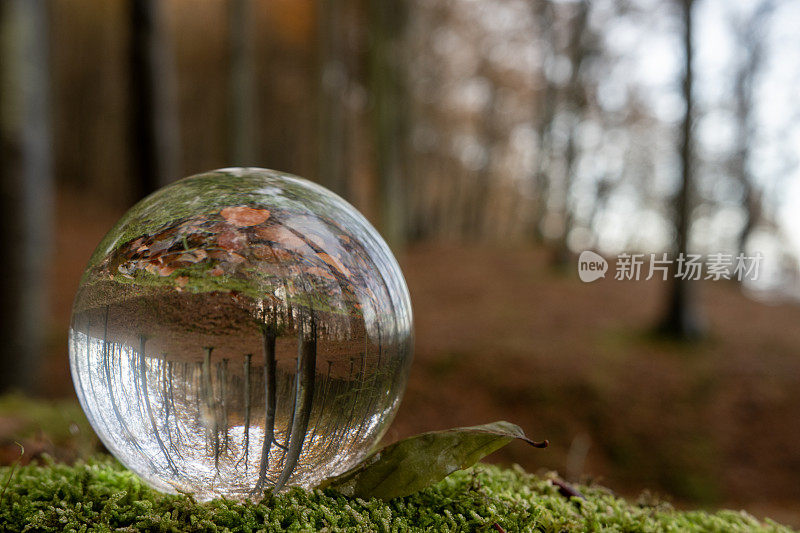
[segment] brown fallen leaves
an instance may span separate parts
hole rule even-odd
[[[310,249],[307,243],[301,238],[296,235],[286,227],[278,225],[256,228],[255,234],[258,238],[280,244],[284,248],[298,252],[310,251]]]
[[[345,298],[353,309],[361,309],[360,299],[365,298],[375,299],[373,291],[362,281],[373,267],[360,243],[348,237],[333,221],[325,219],[305,227],[297,223],[299,214],[277,208],[270,210],[241,205],[222,208],[218,213],[201,214],[175,222],[157,232],[137,238],[122,246],[104,262],[109,276],[120,274],[129,279],[135,278],[137,271],[144,271],[154,276],[174,278],[174,288],[179,291],[189,287],[193,274],[215,278],[224,276],[244,280],[253,275],[278,277],[291,276],[301,280],[302,290],[333,295],[338,300]],[[325,231],[326,226],[334,231]]]
[[[319,258],[329,265],[333,267],[346,277],[352,277],[352,273],[345,267],[339,259],[335,258],[324,252],[321,252],[317,254]]]
[[[266,221],[270,215],[270,211],[265,209],[256,209],[245,206],[234,206],[222,209],[220,213],[223,219],[232,224],[239,227],[247,227],[257,225]]]
[[[234,230],[227,230],[217,234],[217,242],[220,248],[229,251],[242,250],[248,246],[248,240],[246,235]]]

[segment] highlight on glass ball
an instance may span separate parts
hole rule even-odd
[[[354,466],[374,447],[391,422],[405,387],[412,356],[413,328],[410,300],[403,276],[390,250],[373,227],[348,203],[324,188],[297,177],[265,169],[232,168],[191,176],[158,191],[136,204],[99,243],[84,274],[74,304],[70,332],[70,363],[75,389],[90,422],[109,451],[158,491],[190,493],[202,500],[218,497],[258,499],[266,490],[278,491],[288,486],[311,487]]]

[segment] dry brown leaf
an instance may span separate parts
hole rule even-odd
[[[159,266],[158,272],[160,276],[168,276],[172,274],[176,269],[176,267],[172,265],[165,265],[160,267]]]
[[[292,261],[293,257],[291,253],[285,250],[278,248],[274,248],[272,251],[277,261],[282,263]]]
[[[271,247],[264,245],[255,245],[250,248],[250,252],[256,259],[263,260],[270,258],[272,256]]]
[[[328,271],[319,267],[312,266],[306,269],[306,273],[331,280],[336,278]]]
[[[223,250],[213,250],[208,253],[208,257],[211,259],[220,261],[222,260],[226,260],[228,252],[227,252]]]
[[[313,234],[308,234],[307,236],[309,240],[319,247],[324,249],[325,247],[325,240],[323,237]]]
[[[247,246],[247,236],[234,230],[227,230],[229,231],[224,231],[217,236],[217,242],[220,247],[228,251],[241,250]]]
[[[165,238],[160,240],[154,241],[149,247],[150,255],[157,254],[166,250],[173,246],[175,242],[175,240],[171,238]]]
[[[352,274],[339,260],[333,257],[326,253],[318,253],[318,257],[327,263],[335,268],[344,275],[349,278]]]
[[[258,228],[255,233],[261,239],[277,243],[285,248],[300,251],[305,249],[309,246],[304,241],[289,230],[280,226],[271,226],[263,228]]]
[[[236,206],[234,207],[228,207],[223,209],[219,214],[228,222],[239,227],[248,227],[263,223],[270,217],[270,211],[265,209],[255,209],[245,206]]]
[[[228,257],[228,261],[231,263],[236,264],[240,264],[246,261],[246,258],[240,254],[239,254],[235,252],[229,252]]]

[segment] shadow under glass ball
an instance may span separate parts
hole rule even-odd
[[[413,327],[409,295],[399,267],[384,241],[354,208],[326,189],[296,177],[262,169],[225,169],[186,178],[151,195],[132,208],[102,240],[85,271],[74,304],[70,332],[70,364],[76,391],[88,418],[110,452],[153,487],[166,492],[188,492],[203,500],[219,496],[238,499],[257,498],[266,490],[293,486],[310,487],[355,465],[373,448],[391,422],[405,387],[412,357]]]

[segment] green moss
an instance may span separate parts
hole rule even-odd
[[[773,522],[762,523],[744,512],[724,511],[709,513],[698,511],[680,512],[663,503],[636,505],[614,496],[602,487],[580,487],[587,499],[566,499],[545,479],[525,473],[519,469],[505,469],[484,465],[454,474],[442,482],[415,495],[390,501],[350,499],[331,492],[294,490],[275,496],[270,495],[263,502],[241,504],[223,500],[200,504],[185,496],[161,495],[149,489],[132,473],[108,457],[70,466],[54,463],[19,468],[0,497],[0,530],[7,531],[283,531],[494,531],[494,523],[508,531],[597,531],[791,531]],[[8,479],[10,468],[0,468],[2,480]]]
[[[720,531],[792,531],[772,522],[763,523],[739,511],[677,511],[665,503],[633,504],[600,487],[578,487],[588,500],[569,500],[559,494],[546,478],[530,475],[519,469],[503,469],[481,464],[469,470],[458,472],[418,494],[388,502],[347,498],[332,492],[294,490],[256,503],[241,504],[220,500],[201,505],[184,496],[164,496],[146,487],[138,478],[107,455],[96,455],[96,440],[78,405],[71,401],[51,402],[6,395],[0,398],[0,418],[18,421],[13,438],[22,442],[29,438],[57,443],[64,457],[91,457],[72,466],[47,460],[43,464],[18,467],[0,467],[0,531],[253,531],[371,531],[492,531],[495,523],[507,531]],[[33,454],[32,446],[26,446],[26,458]]]
[[[274,278],[265,276],[259,273],[254,273],[247,279],[227,275],[211,276],[205,272],[211,268],[211,262],[202,262],[195,265],[178,269],[168,276],[158,276],[143,270],[137,270],[132,279],[121,275],[114,276],[113,280],[118,283],[157,288],[162,287],[176,287],[176,277],[185,276],[187,280],[184,290],[194,293],[219,292],[236,292],[256,300],[262,300],[264,296],[275,293],[274,285],[279,284]],[[312,309],[316,311],[345,316],[349,314],[349,310],[331,305],[328,299],[322,294],[313,291],[301,292],[293,290],[286,296],[286,302],[290,305]],[[283,281],[286,287],[293,289],[293,280],[289,279]]]
[[[175,288],[177,277],[185,277],[187,281],[184,290],[194,293],[217,292],[230,292],[235,291],[257,300],[262,298],[267,294],[275,293],[273,287],[266,282],[266,278],[260,279],[255,276],[249,280],[227,275],[211,276],[206,272],[212,268],[212,262],[206,261],[178,269],[168,276],[159,276],[143,270],[137,270],[131,278],[121,275],[114,275],[113,281],[125,285],[133,285],[144,287],[158,288],[162,287]]]

